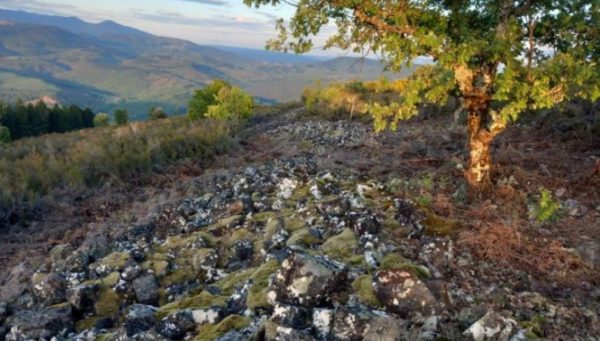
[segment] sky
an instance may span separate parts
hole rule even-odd
[[[267,40],[276,36],[275,21],[279,18],[290,18],[294,9],[288,5],[262,7],[258,9],[245,6],[242,0],[79,0],[0,0],[0,8],[23,10],[36,13],[78,17],[86,21],[95,22],[110,20],[157,35],[185,39],[199,44],[236,46],[263,49]],[[340,54],[340,51],[324,51],[317,49],[312,54]],[[323,42],[327,37],[322,36],[317,39],[317,45]]]

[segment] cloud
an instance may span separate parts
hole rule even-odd
[[[139,20],[158,22],[164,24],[172,24],[193,26],[197,28],[204,28],[211,31],[219,29],[240,30],[255,32],[273,30],[272,23],[258,20],[250,17],[240,15],[234,16],[206,17],[208,18],[187,16],[177,12],[163,10],[159,10],[153,13],[130,12],[131,16]]]
[[[68,13],[78,9],[79,8],[73,5],[61,4],[50,4],[45,2],[34,0],[0,0],[0,7],[3,8],[15,10],[22,10],[35,12],[47,14],[60,15],[64,15]]]
[[[221,0],[180,0],[178,1],[191,2],[202,4],[214,6],[226,6],[230,5],[225,1]]]

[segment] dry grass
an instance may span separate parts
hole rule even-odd
[[[35,206],[38,200],[57,191],[78,191],[97,188],[113,183],[143,184],[148,175],[160,172],[176,161],[192,157],[200,161],[208,160],[229,147],[231,138],[229,124],[221,121],[205,120],[193,122],[181,117],[149,122],[138,122],[124,126],[85,130],[64,134],[54,134],[16,141],[0,150],[0,223],[7,220],[11,214],[25,206]]]
[[[467,248],[479,260],[487,261],[521,270],[540,278],[544,278],[565,284],[576,284],[583,280],[594,281],[595,276],[591,270],[585,266],[581,259],[573,253],[569,251],[558,241],[539,236],[534,237],[524,234],[517,224],[511,225],[505,225],[497,223],[488,223],[481,228],[462,232],[459,237],[458,244]]]

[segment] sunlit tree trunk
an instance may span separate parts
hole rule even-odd
[[[469,186],[469,197],[472,199],[480,199],[489,197],[492,191],[492,186],[491,173],[492,167],[491,152],[492,136],[483,123],[482,113],[478,112],[469,112],[468,121],[468,134],[469,162],[468,167],[465,172],[465,176]]]

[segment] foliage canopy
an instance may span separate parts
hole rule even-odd
[[[196,91],[193,97],[188,106],[188,117],[191,119],[196,119],[204,117],[208,111],[209,106],[214,105],[217,99],[216,98],[219,93],[220,89],[231,87],[229,83],[225,81],[217,79],[203,89]]]
[[[115,124],[118,125],[123,125],[128,123],[129,119],[129,115],[127,110],[125,109],[116,109],[114,113]]]
[[[252,97],[239,88],[237,87],[223,87],[218,93],[216,97],[216,103],[208,107],[207,115],[205,116],[216,119],[224,119],[228,120],[235,119],[248,119],[251,113],[254,105]]]
[[[377,131],[396,127],[399,121],[416,115],[420,104],[424,102],[444,104],[450,95],[455,95],[463,100],[465,110],[469,112],[469,143],[471,160],[466,175],[470,185],[491,184],[489,146],[492,140],[523,111],[547,108],[570,98],[579,97],[596,101],[600,96],[600,2],[596,0],[462,0],[458,1],[438,0],[299,0],[296,4],[286,0],[243,0],[249,6],[290,4],[295,6],[295,13],[287,25],[282,18],[276,23],[280,36],[268,42],[268,48],[299,53],[309,52],[314,47],[314,39],[320,31],[332,24],[337,27],[336,33],[330,36],[325,45],[364,54],[373,53],[379,55],[391,70],[396,71],[420,56],[429,56],[434,63],[421,66],[409,79],[405,91],[390,105],[374,105],[371,109]]]
[[[94,127],[106,127],[110,125],[110,117],[108,114],[104,113],[98,113],[94,118]]]

